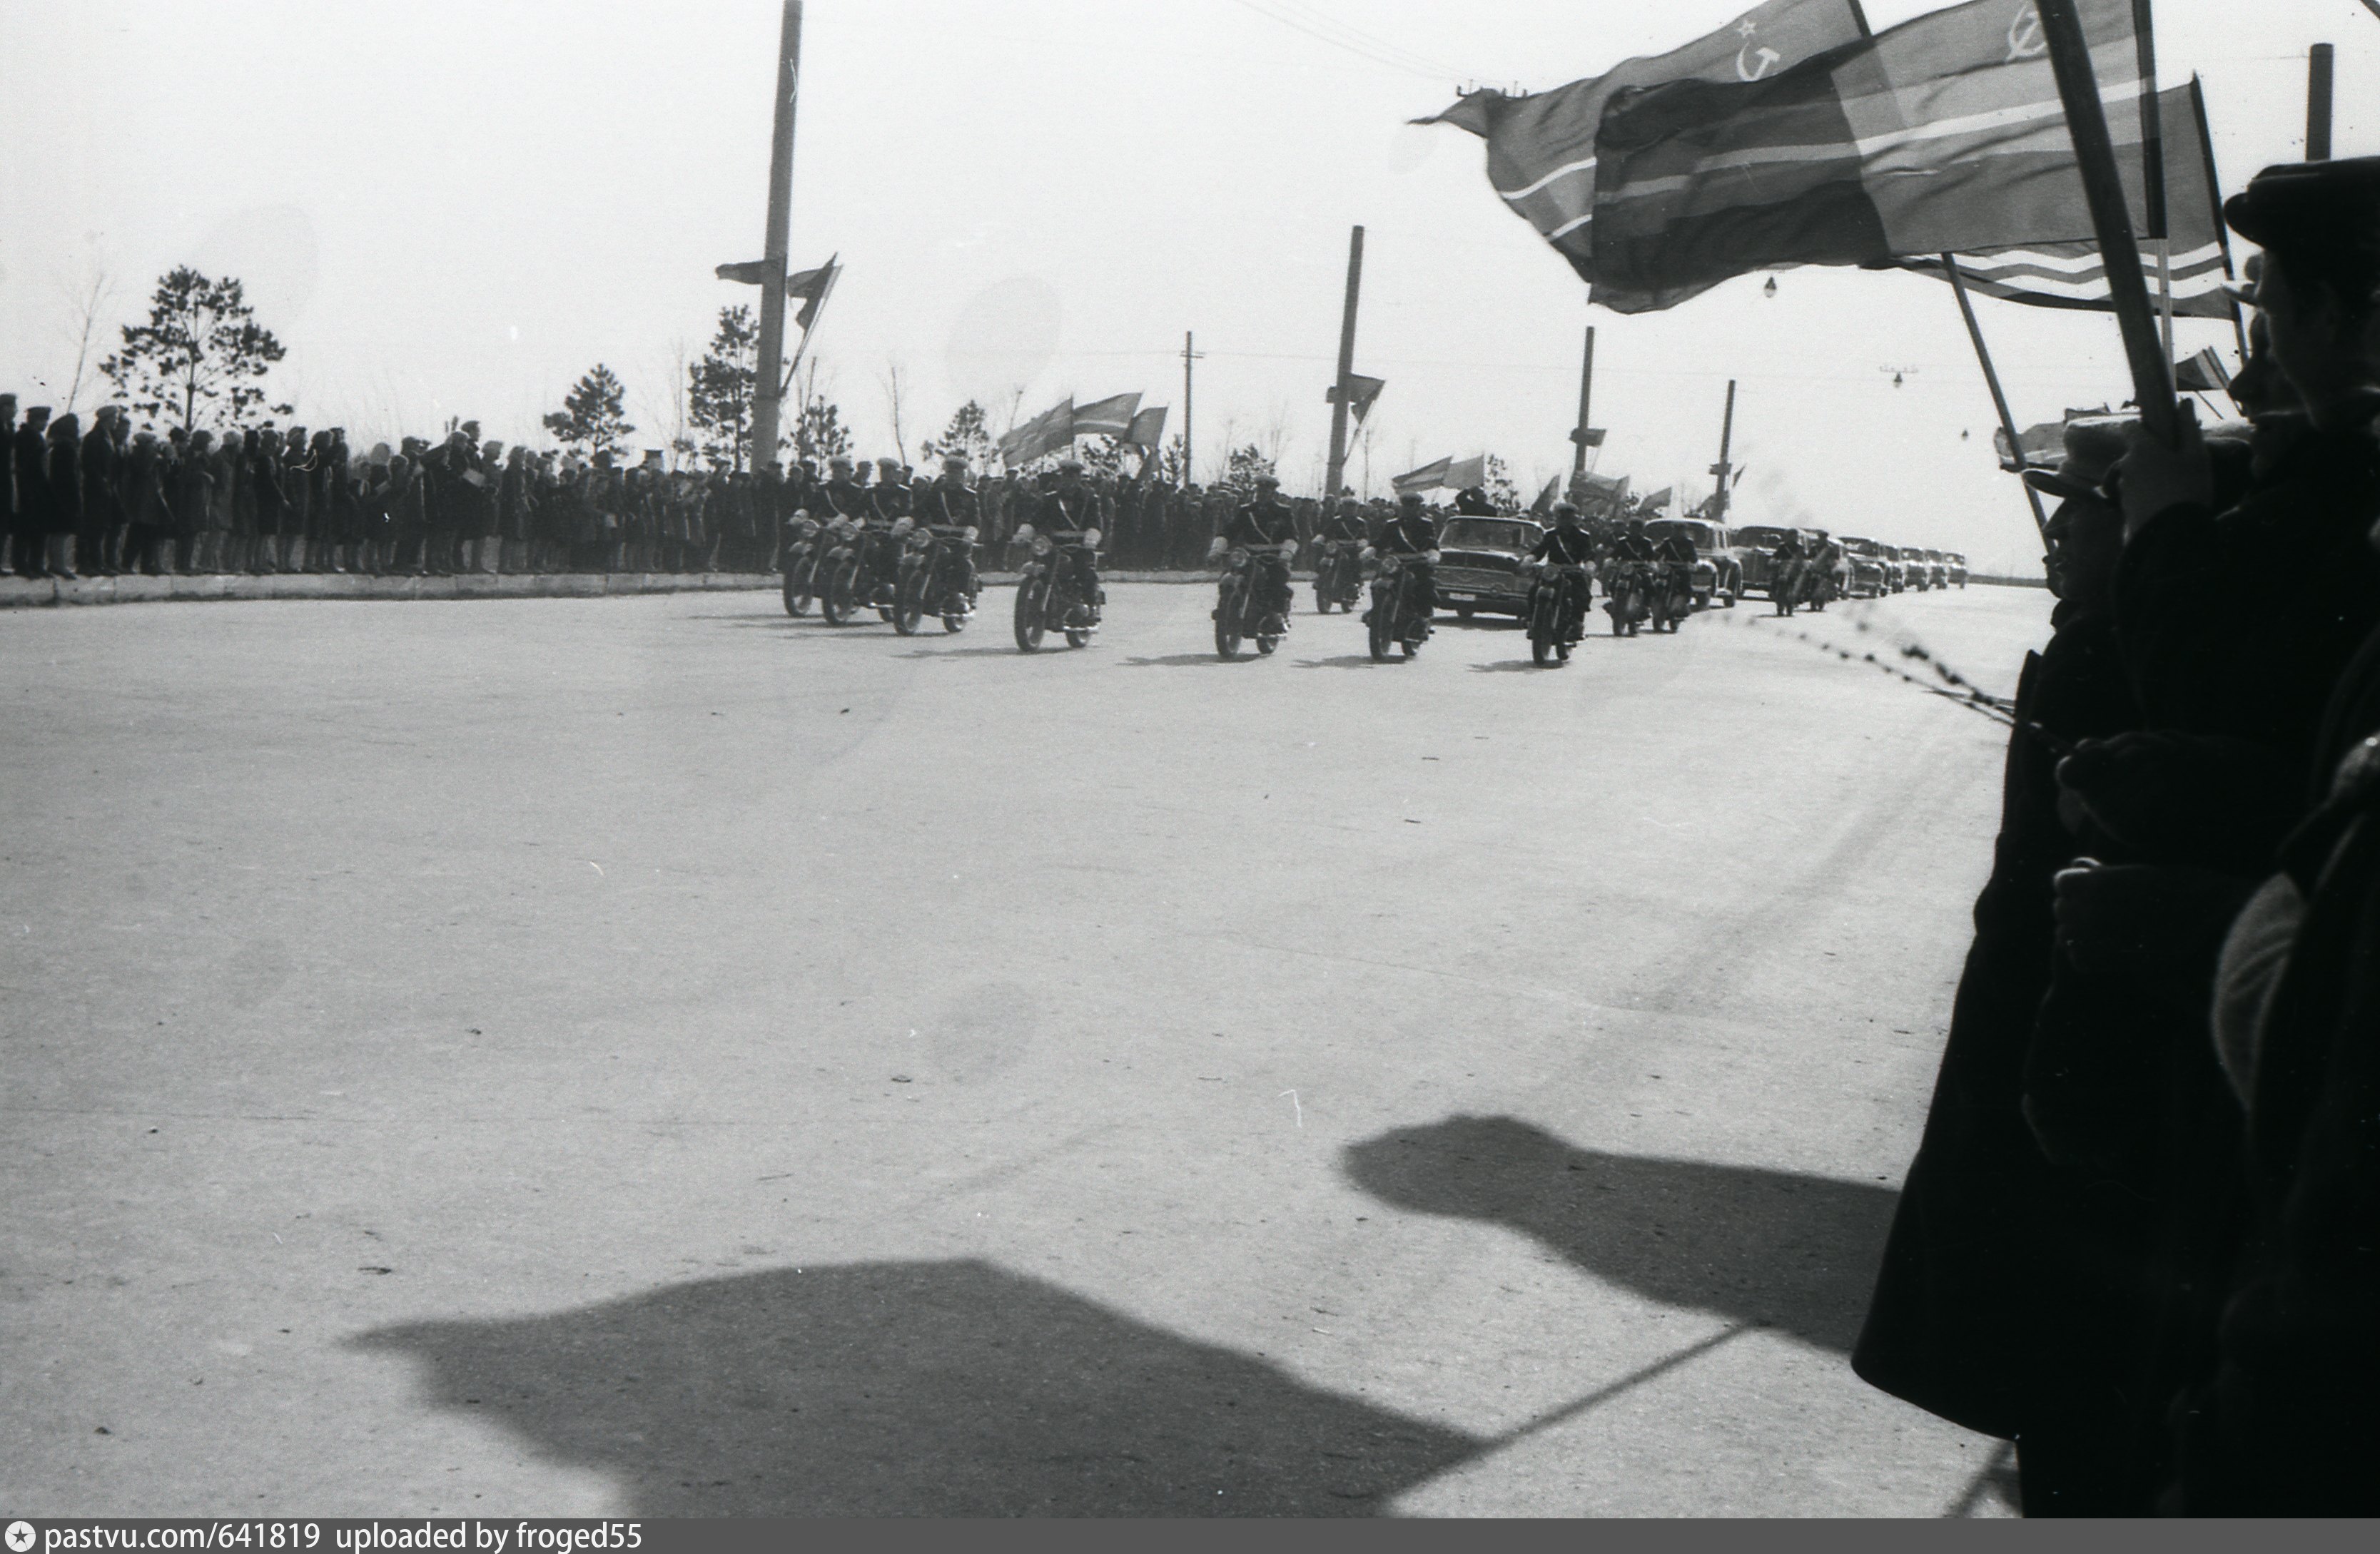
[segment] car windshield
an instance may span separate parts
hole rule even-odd
[[[1755,526],[1737,529],[1738,536],[1743,542],[1756,546],[1772,547],[1779,543],[1790,531],[1781,528]]]
[[[1440,531],[1439,543],[1443,548],[1460,548],[1519,552],[1532,549],[1542,531],[1537,525],[1524,521],[1464,518],[1448,522]]]
[[[1647,522],[1645,532],[1648,538],[1658,540],[1682,532],[1696,548],[1707,550],[1717,548],[1709,525],[1693,520],[1666,519]]]

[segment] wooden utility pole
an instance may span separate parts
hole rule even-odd
[[[2334,77],[2334,48],[2329,42],[2313,44],[2310,54],[2306,143],[2307,161],[2330,160],[2332,153],[2332,113]]]
[[[1591,433],[1591,397],[1596,336],[1596,329],[1590,325],[1585,330],[1581,387],[1576,426],[1572,434],[1574,447],[1572,466],[1572,481],[1574,486],[1585,471]]]
[[[1346,438],[1365,229],[1357,225],[1352,230],[1336,381],[1332,395],[1331,430],[1323,498],[1326,504],[1334,501],[1343,482]]]
[[[1723,524],[1730,506],[1732,466],[1730,461],[1732,422],[1737,393],[1737,381],[1729,380],[1723,419],[1721,447],[1718,459],[1710,471],[1717,479],[1716,493],[1711,509],[1712,520]]]
[[[2175,444],[2179,422],[2169,362],[2163,352],[2155,311],[2149,296],[2091,55],[2074,0],[2037,0],[2037,12],[2053,65],[2126,352],[2143,431],[2169,447]]]
[[[785,392],[783,352],[793,162],[803,0],[784,0],[768,197],[753,415],[753,459],[759,469],[777,461],[783,404]]]
[[[1183,357],[1184,379],[1184,398],[1183,438],[1184,448],[1181,483],[1185,488],[1195,482],[1194,469],[1195,449],[1193,413],[1193,388],[1194,364],[1204,353],[1195,352],[1193,332],[1185,331]]]

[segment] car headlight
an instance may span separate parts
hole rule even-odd
[[[1101,530],[1094,526],[1084,530],[1082,542],[1088,547],[1096,549],[1102,537]]]

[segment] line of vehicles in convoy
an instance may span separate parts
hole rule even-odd
[[[1526,516],[1458,516],[1442,520],[1431,562],[1437,606],[1467,622],[1481,613],[1511,615],[1526,626],[1536,663],[1565,662],[1583,634],[1600,575],[1612,635],[1634,636],[1644,624],[1672,634],[1691,613],[1761,596],[1788,614],[1800,605],[1967,586],[1964,556],[1844,535],[1829,544],[1823,531],[1759,525],[1734,528],[1696,516],[1646,521],[1644,536],[1657,547],[1682,535],[1694,552],[1692,565],[1630,562],[1551,566],[1531,559],[1548,527]],[[933,619],[953,635],[973,620],[981,585],[972,561],[978,530],[945,531],[903,520],[888,528],[823,524],[802,516],[787,526],[781,588],[786,613],[802,618],[815,603],[828,625],[842,625],[870,610],[905,637]],[[1106,594],[1097,573],[1099,529],[1033,537],[1014,594],[1013,625],[1019,650],[1035,651],[1054,633],[1074,648],[1086,647],[1099,629]],[[1369,594],[1365,619],[1372,658],[1414,657],[1432,630],[1418,598],[1419,573],[1393,555],[1378,557],[1367,580],[1363,548],[1350,540],[1317,544],[1313,592],[1317,612],[1351,612]],[[1292,544],[1236,550],[1222,571],[1213,619],[1217,653],[1234,658],[1245,643],[1269,655],[1286,634]],[[1777,554],[1792,539],[1781,566]]]
[[[1546,531],[1543,525],[1526,516],[1457,517],[1441,524],[1438,591],[1440,603],[1464,620],[1480,612],[1525,617],[1530,608],[1530,552]],[[1821,530],[1759,525],[1730,528],[1708,518],[1679,517],[1647,520],[1644,535],[1657,546],[1681,534],[1693,545],[1696,558],[1689,573],[1690,608],[1731,607],[1745,598],[1776,601],[1780,582],[1775,553],[1790,533],[1803,557],[1813,555],[1823,543]],[[1866,538],[1845,536],[1834,540],[1840,554],[1823,589],[1804,567],[1797,591],[1822,602],[1830,598],[1873,598],[1893,593],[1966,587],[1968,571],[1964,555],[1935,550],[1888,546]]]

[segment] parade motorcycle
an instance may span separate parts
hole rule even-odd
[[[1097,578],[1097,550],[1101,531],[1095,528],[1082,529],[1079,540],[1059,540],[1025,524],[1018,530],[1017,539],[1029,540],[1030,552],[1016,589],[1014,622],[1014,637],[1020,651],[1038,651],[1048,631],[1062,631],[1069,648],[1086,647],[1099,627],[1105,594]],[[1088,576],[1090,598],[1084,598],[1084,575]],[[1078,558],[1080,565],[1061,565],[1070,558]]]
[[[1527,625],[1534,662],[1540,667],[1551,662],[1567,664],[1573,646],[1581,640],[1592,587],[1593,569],[1585,563],[1558,565],[1541,564],[1539,577],[1531,589]]]
[[[1693,611],[1692,569],[1684,564],[1670,563],[1658,566],[1650,581],[1648,604],[1650,623],[1657,634],[1665,631],[1675,634],[1682,621]]]
[[[827,530],[823,525],[801,511],[786,520],[781,562],[783,601],[787,614],[796,617],[806,616],[819,590],[819,570],[826,550]]]
[[[971,571],[968,564],[978,530],[971,524],[955,535],[943,535],[923,526],[910,530],[901,555],[892,621],[898,634],[915,636],[928,614],[939,616],[947,634],[960,633],[975,612],[975,593],[970,589]]]
[[[1775,613],[1780,616],[1791,616],[1804,598],[1808,585],[1809,564],[1802,560],[1791,560],[1779,565],[1771,579],[1770,595],[1775,603]]]
[[[1290,627],[1287,610],[1277,607],[1291,595],[1289,545],[1232,547],[1220,581],[1218,603],[1213,613],[1215,647],[1220,658],[1234,659],[1244,639],[1253,639],[1259,655],[1271,655]]]
[[[1314,591],[1318,613],[1329,613],[1335,603],[1343,613],[1353,613],[1363,593],[1359,541],[1349,540],[1319,540]]]
[[[885,622],[892,621],[900,548],[913,524],[905,516],[885,529],[853,524],[837,533],[835,545],[827,557],[828,583],[820,595],[822,616],[832,625],[845,625],[860,609],[874,608]]]
[[[1390,555],[1380,558],[1379,569],[1372,583],[1372,604],[1366,613],[1370,655],[1375,662],[1387,662],[1392,647],[1410,660],[1433,631],[1427,613],[1415,598],[1405,556]],[[1436,549],[1427,552],[1425,559],[1434,565],[1440,557]]]
[[[1609,617],[1612,636],[1633,636],[1649,613],[1652,589],[1646,564],[1637,561],[1621,562],[1611,579],[1605,608]]]

